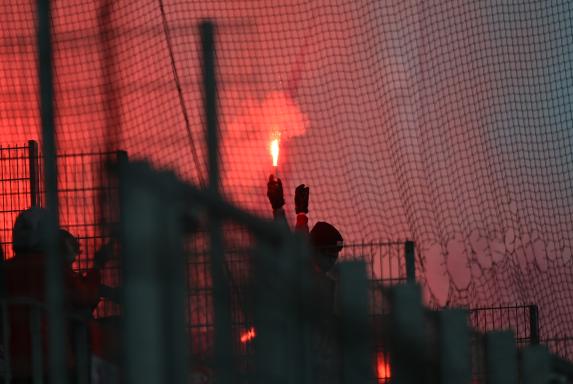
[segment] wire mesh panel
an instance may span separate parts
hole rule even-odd
[[[243,380],[252,379],[254,346],[256,334],[252,316],[253,278],[254,256],[256,252],[252,236],[239,226],[227,225],[225,229],[225,268],[229,292],[231,297],[231,311],[233,331],[233,338],[237,368]],[[386,383],[392,378],[389,357],[383,341],[380,323],[389,310],[380,288],[406,281],[405,242],[365,242],[356,244],[345,244],[340,256],[340,261],[351,260],[361,260],[365,262],[370,280],[370,311],[375,353],[372,366],[376,366],[379,382]],[[209,250],[205,234],[197,233],[188,241],[188,317],[193,355],[196,362],[207,364],[212,353],[214,332],[212,280],[209,273],[210,269]],[[329,276],[318,274],[314,277],[328,285],[329,281],[336,285],[337,276],[334,270]],[[333,317],[330,321],[325,318],[321,324],[325,325],[336,321]],[[335,348],[324,341],[322,348]],[[201,370],[208,371],[208,367]]]
[[[71,232],[79,241],[81,252],[75,260],[73,267],[78,273],[83,273],[93,267],[93,260],[96,252],[112,240],[118,221],[119,208],[118,203],[118,186],[114,178],[104,168],[125,154],[121,152],[102,153],[92,153],[58,154],[59,171],[58,184],[58,193],[60,208],[60,225]],[[119,284],[119,275],[117,259],[112,258],[102,271],[102,284],[116,288]],[[96,312],[98,316],[118,314],[118,306],[110,301],[104,299],[99,305]]]
[[[510,330],[514,333],[516,342],[520,347],[524,347],[528,345],[539,341],[538,337],[539,333],[537,320],[533,314],[535,306],[528,305],[526,306],[515,306],[480,308],[471,308],[469,311],[469,317],[470,325],[476,330],[482,332],[497,330]]]
[[[39,203],[38,196],[38,187],[39,173],[37,143],[31,141],[27,146],[0,146],[0,243],[5,258],[9,258],[14,254],[11,246],[12,236],[12,229],[15,219],[19,212]]]
[[[92,267],[92,263],[95,252],[111,239],[113,227],[117,224],[118,207],[117,202],[117,183],[102,168],[112,160],[117,161],[118,156],[124,156],[121,152],[107,153],[58,154],[59,169],[58,188],[58,196],[60,200],[60,222],[62,227],[68,230],[79,240],[81,252],[74,262],[73,269],[82,274]],[[14,147],[0,147],[0,204],[1,226],[0,239],[4,253],[7,258],[12,256],[11,240],[13,224],[18,213],[34,205],[42,206],[44,199],[43,179],[41,170],[42,157],[35,142],[30,142],[28,146]],[[119,282],[117,267],[112,259],[102,272],[103,284],[116,287]],[[104,300],[97,310],[98,315],[117,313],[117,309],[114,304]]]

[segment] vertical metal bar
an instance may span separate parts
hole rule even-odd
[[[286,353],[285,348],[288,338],[285,323],[285,305],[288,301],[283,297],[285,293],[284,258],[279,256],[287,256],[291,244],[287,243],[284,250],[278,251],[265,244],[257,244],[255,263],[256,281],[255,293],[256,297],[255,318],[256,336],[255,340],[256,362],[256,384],[272,384],[289,382],[284,376],[292,373],[286,368],[289,357]]]
[[[518,384],[518,373],[517,352],[515,343],[515,339],[512,332],[506,331],[500,332],[491,332],[486,334],[486,358],[487,384]]]
[[[310,308],[308,299],[311,292],[310,259],[310,251],[308,243],[301,233],[295,233],[292,243],[292,248],[285,256],[292,264],[290,269],[291,273],[292,286],[294,307],[290,312],[294,312],[294,316],[289,316],[288,314],[289,308],[286,308],[288,316],[293,324],[291,326],[292,330],[289,337],[293,345],[291,349],[291,356],[289,360],[294,364],[289,368],[292,372],[291,377],[293,383],[308,384],[312,383],[312,369],[311,365],[312,361],[311,343]],[[289,290],[288,285],[285,289]]]
[[[521,376],[523,384],[530,384],[549,383],[551,374],[551,365],[550,356],[546,346],[536,345],[525,348],[522,352],[521,359]]]
[[[438,312],[439,329],[440,339],[439,345],[440,373],[440,384],[466,384],[471,382],[470,332],[467,325],[467,312],[459,309],[446,309]]]
[[[77,364],[77,384],[89,384],[89,359],[88,334],[87,325],[82,321],[77,323],[75,329],[75,333]]]
[[[121,197],[121,220],[122,270],[123,284],[122,288],[123,320],[122,329],[125,384],[157,384],[164,383],[164,368],[163,337],[161,325],[161,318],[163,306],[158,271],[158,253],[162,251],[163,244],[160,235],[162,225],[161,218],[162,206],[153,190],[155,176],[143,165],[139,164],[131,166],[121,169],[120,187]]]
[[[30,202],[30,206],[34,207],[39,205],[39,189],[38,182],[39,184],[38,165],[38,145],[36,141],[30,140],[28,143],[28,152],[29,172],[29,176]]]
[[[539,344],[540,340],[539,331],[539,321],[538,306],[536,305],[530,305],[529,308],[530,335],[531,341],[531,343],[535,345]]]
[[[405,241],[405,249],[406,269],[406,273],[407,281],[412,283],[416,281],[415,272],[415,245],[413,241]]]
[[[185,269],[186,265],[183,243],[183,229],[181,219],[181,207],[178,203],[179,182],[173,174],[164,174],[165,181],[160,182],[165,193],[163,197],[165,209],[164,214],[166,219],[162,229],[161,238],[165,239],[165,245],[163,251],[165,255],[164,260],[160,265],[162,270],[162,278],[164,286],[163,298],[164,308],[164,319],[165,361],[166,383],[181,384],[188,382],[188,375],[187,368],[188,364],[187,353],[188,343],[186,335],[185,301],[186,279]]]
[[[342,262],[340,266],[340,299],[341,325],[343,360],[342,364],[343,370],[343,383],[350,384],[374,384],[374,369],[372,365],[372,346],[370,342],[372,336],[369,331],[371,329],[368,317],[368,282],[364,262]]]
[[[213,293],[215,301],[214,309],[215,341],[215,382],[222,384],[232,383],[235,377],[232,359],[232,339],[230,305],[229,293],[225,281],[224,265],[225,261],[222,230],[220,219],[214,215],[210,215],[209,222],[211,257],[211,271],[213,282]],[[200,26],[200,32],[202,48],[202,64],[204,103],[206,123],[206,138],[208,150],[208,156],[209,190],[213,196],[219,197],[219,174],[218,133],[217,95],[215,48],[215,25],[210,22],[202,22]]]
[[[393,379],[396,383],[407,384],[417,384],[425,381],[427,366],[427,360],[425,355],[427,346],[427,340],[425,332],[426,326],[424,319],[420,288],[416,285],[408,284],[393,287],[390,291],[391,307],[391,316],[390,321],[391,331],[389,335],[390,339],[390,355]]]
[[[66,353],[64,345],[63,296],[63,285],[62,281],[63,263],[57,249],[57,232],[59,227],[57,185],[56,130],[54,119],[54,101],[51,30],[50,0],[37,0],[37,8],[38,26],[37,31],[38,53],[38,74],[39,78],[43,153],[44,157],[44,169],[46,200],[46,204],[49,214],[49,220],[46,238],[48,262],[46,270],[46,295],[48,307],[50,374],[53,383],[66,384],[67,380],[65,369]]]
[[[111,152],[115,146],[121,145],[121,118],[120,105],[121,99],[120,88],[117,74],[118,68],[116,57],[116,46],[114,43],[114,33],[112,25],[113,21],[112,16],[114,0],[103,0],[100,8],[98,11],[98,30],[102,65],[101,66],[101,75],[104,81],[103,89],[104,99],[104,116],[105,126],[104,147],[107,152]]]
[[[43,384],[43,362],[42,351],[41,328],[40,309],[35,306],[31,306],[30,311],[30,320],[31,350],[33,382],[35,384]]]
[[[216,75],[215,38],[215,27],[213,23],[209,22],[204,22],[200,24],[200,29],[202,48],[202,58],[204,103],[206,123],[206,135],[208,150],[208,158],[209,186],[213,192],[218,192],[219,187],[218,140],[217,90]]]
[[[2,334],[3,338],[4,358],[5,365],[4,380],[4,384],[10,384],[12,379],[11,354],[11,337],[10,326],[8,311],[8,306],[3,296],[2,305]]]

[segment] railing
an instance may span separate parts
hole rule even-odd
[[[28,146],[0,146],[0,243],[1,249],[0,251],[6,259],[12,256],[12,250],[10,246],[12,237],[11,230],[15,219],[18,213],[23,210],[40,204],[38,146],[35,141],[29,141]]]
[[[518,305],[515,306],[481,307],[469,309],[469,320],[472,327],[476,330],[482,332],[497,330],[509,330],[513,331],[517,343],[524,346],[539,343],[538,307],[535,305]]]
[[[118,184],[113,178],[107,177],[104,167],[112,161],[124,161],[128,156],[123,150],[114,152],[70,153],[58,154],[57,159],[59,167],[58,188],[58,196],[60,200],[60,224],[78,238],[82,252],[74,264],[74,269],[79,272],[85,272],[90,268],[95,251],[112,238],[112,233],[117,226],[119,209],[118,204]],[[5,258],[11,258],[13,253],[11,248],[12,228],[17,214],[31,206],[43,206],[44,196],[43,176],[41,170],[43,158],[39,151],[37,142],[29,141],[28,146],[0,147],[0,243]],[[119,283],[118,268],[112,262],[102,271],[104,282],[108,285],[116,287]],[[100,316],[109,316],[118,314],[118,307],[110,301],[103,301],[96,312]]]
[[[2,356],[0,375],[2,382],[8,384],[14,379],[29,380],[34,383],[42,383],[47,376],[45,348],[48,342],[45,327],[47,308],[45,304],[29,298],[21,297],[12,297],[0,300],[1,324],[2,332],[1,336]],[[65,318],[68,322],[68,336],[72,340],[73,358],[73,371],[68,372],[73,375],[74,382],[85,384],[90,383],[90,365],[91,353],[88,338],[90,319],[77,313],[67,313]],[[14,361],[15,356],[11,356],[13,346],[12,331],[18,328],[20,337],[26,325],[30,343],[29,348],[20,344],[16,345],[19,351],[18,361]],[[16,371],[12,370],[14,363],[17,367]],[[20,323],[23,319],[27,324]]]

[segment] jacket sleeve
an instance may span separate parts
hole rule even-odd
[[[286,222],[286,217],[284,208],[279,208],[277,209],[273,209],[273,219],[276,221],[281,221]]]
[[[303,232],[307,234],[309,233],[308,218],[306,214],[304,213],[298,213],[296,219],[295,230]]]
[[[99,291],[99,287],[101,280],[101,272],[97,269],[92,269],[84,276],[81,275],[70,270],[67,273],[67,278],[69,294],[71,304],[75,306],[92,308],[96,306],[100,298]]]

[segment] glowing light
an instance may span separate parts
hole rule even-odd
[[[250,329],[242,333],[240,339],[241,343],[246,343],[250,341],[255,338],[256,335],[255,328],[250,328]]]
[[[270,146],[270,150],[272,158],[273,166],[276,167],[278,166],[279,148],[279,139],[273,139]]]
[[[386,383],[391,377],[391,368],[388,360],[388,356],[381,352],[377,352],[377,377],[379,383]]]

